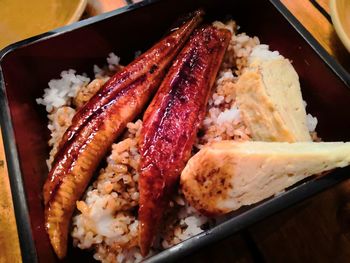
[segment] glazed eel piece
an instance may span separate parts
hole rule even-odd
[[[68,233],[72,214],[75,208],[75,203],[83,194],[94,172],[112,144],[125,128],[126,124],[134,119],[142,110],[145,105],[158,88],[172,60],[181,49],[192,32],[202,19],[202,11],[196,11],[188,21],[167,36],[122,70],[114,75],[77,113],[73,119],[72,124],[65,133],[43,189],[45,208],[45,227],[54,250],[59,258],[63,258],[66,254]]]
[[[141,156],[139,186],[140,196],[139,219],[139,245],[144,256],[148,254],[158,230],[162,222],[162,216],[169,203],[169,197],[173,194],[181,172],[190,156],[199,126],[205,115],[207,101],[232,33],[224,29],[218,29],[212,26],[206,26],[195,31],[169,70],[158,91],[144,115],[139,148]]]

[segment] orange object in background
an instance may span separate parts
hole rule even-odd
[[[88,15],[89,16],[93,16],[101,14],[107,12],[111,11],[124,6],[128,4],[127,3],[126,0],[88,0],[86,11]]]
[[[2,136],[0,129],[0,193],[0,262],[2,263],[9,262],[10,258],[12,263],[22,262],[17,230],[15,217],[9,180],[4,150]]]
[[[29,1],[23,0],[2,0],[0,3],[0,50],[10,44],[54,29],[78,21],[85,10],[86,16],[83,18],[94,16],[120,8],[128,4],[127,0],[62,0],[58,1],[54,0],[33,0]]]
[[[1,0],[0,3],[0,50],[10,44],[29,37],[46,32],[53,29],[72,23],[79,20],[86,7],[87,0],[62,0],[58,1],[54,0]]]
[[[350,1],[348,0],[331,0],[330,3],[331,16],[333,23],[335,29],[340,39],[349,52],[350,52]]]

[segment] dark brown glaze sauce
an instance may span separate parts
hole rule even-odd
[[[201,19],[202,12],[197,12],[194,18],[186,23],[179,29],[158,43],[152,48],[122,70],[113,76],[77,113],[72,120],[72,124],[65,133],[61,141],[58,153],[56,155],[44,187],[44,200],[46,205],[56,191],[60,184],[64,175],[68,173],[71,165],[76,159],[88,136],[90,136],[95,127],[102,125],[101,120],[98,116],[103,112],[107,111],[110,105],[114,105],[120,97],[125,96],[129,90],[139,86],[142,86],[134,96],[140,96],[149,89],[151,90],[146,96],[150,97],[155,91],[165,73],[169,63],[179,50],[193,29]],[[91,128],[90,133],[83,127],[89,127]],[[91,127],[90,123],[97,123]],[[85,134],[85,138],[82,138],[81,134]]]
[[[220,30],[211,26],[207,26],[196,31],[191,37],[189,42],[180,53],[161,85],[158,92],[145,114],[140,143],[141,162],[140,167],[140,206],[139,210],[140,230],[140,245],[143,255],[147,255],[151,246],[170,196],[174,190],[180,174],[190,156],[199,126],[203,119],[209,94],[230,39],[231,33],[226,30]]]

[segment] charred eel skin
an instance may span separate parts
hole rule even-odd
[[[168,205],[169,198],[176,188],[180,174],[190,156],[199,126],[205,115],[207,101],[232,33],[224,29],[218,29],[212,26],[206,26],[195,31],[169,70],[158,91],[144,115],[139,148],[141,156],[139,187],[140,192],[139,223],[139,245],[144,256],[148,254],[158,230],[162,222],[162,216]]]
[[[58,152],[55,157],[52,168],[44,185],[43,192],[45,207],[45,226],[52,246],[58,257],[63,259],[66,254],[68,233],[72,214],[75,208],[75,203],[83,194],[94,172],[112,144],[124,129],[127,123],[133,120],[142,110],[145,105],[158,88],[172,60],[180,50],[194,29],[200,22],[202,18],[202,12],[198,11],[193,14],[192,18],[167,36],[121,71],[117,73],[79,110],[73,119],[72,124],[67,130],[62,139]]]

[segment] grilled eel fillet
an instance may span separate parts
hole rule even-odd
[[[141,157],[139,187],[140,193],[139,224],[139,245],[144,256],[148,254],[162,219],[163,214],[169,201],[169,197],[174,191],[181,172],[190,156],[199,126],[205,116],[207,100],[213,85],[231,36],[229,30],[219,29],[212,26],[206,26],[195,31],[169,70],[158,91],[144,115],[139,149]]]
[[[58,257],[62,258],[66,255],[68,234],[71,217],[75,207],[75,203],[82,195],[101,160],[117,137],[123,130],[128,122],[132,121],[141,111],[144,106],[159,86],[172,60],[180,50],[194,29],[200,22],[202,18],[202,11],[196,11],[190,20],[189,20],[142,55],[115,75],[80,109],[72,120],[72,124],[64,135],[54,162],[44,186],[43,192],[45,205],[45,226],[52,245]]]

